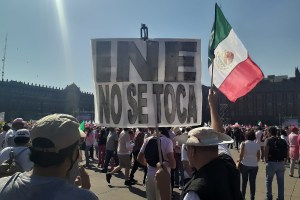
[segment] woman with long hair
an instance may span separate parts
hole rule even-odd
[[[244,200],[245,198],[246,190],[248,179],[250,183],[250,196],[251,200],[255,200],[256,182],[256,178],[258,170],[259,153],[260,149],[260,145],[255,142],[255,138],[256,139],[254,130],[251,129],[247,131],[245,135],[246,139],[245,141],[241,143],[240,148],[240,153],[239,160],[241,164],[240,169],[241,174],[242,178],[242,193]]]

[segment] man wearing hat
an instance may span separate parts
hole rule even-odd
[[[1,178],[0,182],[1,200],[21,199],[24,200],[40,199],[47,200],[64,200],[68,199],[77,200],[94,200],[98,199],[95,194],[87,190],[79,188],[73,184],[67,183],[71,181],[74,183],[76,177],[73,172],[79,170],[79,180],[80,178],[82,188],[87,188],[90,184],[89,178],[83,167],[78,168],[78,162],[79,152],[78,145],[80,137],[79,124],[77,120],[72,116],[64,114],[52,114],[40,119],[31,130],[30,138],[32,143],[30,159],[34,164],[32,172],[17,173],[12,176]]]
[[[22,171],[29,171],[32,169],[33,165],[29,158],[30,153],[30,149],[28,148],[30,140],[30,134],[28,130],[26,129],[20,129],[16,131],[16,135],[14,137],[14,142],[16,146],[14,147],[7,147],[3,149],[0,153],[0,164],[2,164],[2,163],[10,158],[10,153],[12,152],[17,163],[20,167]]]
[[[3,147],[14,146],[15,146],[14,139],[15,134],[16,136],[16,131],[20,129],[23,129],[25,124],[24,120],[21,118],[17,118],[13,120],[12,124],[12,128],[6,133]]]
[[[218,154],[218,145],[227,144],[233,142],[232,138],[222,132],[224,132],[220,118],[217,112],[217,94],[211,90],[208,97],[208,101],[210,106],[211,118],[211,128],[205,127],[195,128],[188,132],[188,135],[182,135],[174,138],[175,140],[184,143],[187,148],[187,153],[189,161],[191,167],[195,168],[195,170],[190,181],[186,184],[182,192],[182,199],[202,200],[209,199],[219,200],[220,199],[229,199],[231,200],[242,199],[240,188],[240,176],[234,162],[230,156],[226,154]],[[167,188],[162,181],[168,180],[164,169],[160,169],[156,176],[156,177],[160,191],[165,191],[161,194],[162,200],[170,199],[167,192]]]

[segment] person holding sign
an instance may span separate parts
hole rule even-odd
[[[194,200],[213,199],[217,200],[220,199],[232,199],[230,200],[242,199],[240,188],[240,180],[239,173],[232,158],[228,154],[224,153],[218,154],[218,145],[227,144],[233,142],[232,138],[223,133],[222,123],[217,112],[217,95],[211,89],[208,98],[211,116],[211,128],[207,127],[202,127],[193,129],[186,135],[181,135],[174,138],[177,141],[184,143],[186,146],[190,166],[196,168],[190,181],[186,183],[181,198],[184,200],[190,199]],[[167,186],[169,181],[164,164],[156,174],[157,185],[160,191],[161,197],[162,200],[170,200],[171,196]]]
[[[158,169],[156,166],[159,161],[159,156],[157,143],[158,139],[157,138],[157,134],[146,138],[144,142],[138,155],[138,161],[143,165],[147,166],[146,188],[147,200],[160,200],[159,190],[157,188],[155,181],[155,175]],[[173,143],[171,139],[169,139],[169,134],[167,128],[159,128],[160,134],[159,135],[161,153],[163,162],[168,172],[167,171],[170,179],[170,171],[176,167],[176,162],[174,157],[173,148]],[[170,182],[167,187],[171,188]]]

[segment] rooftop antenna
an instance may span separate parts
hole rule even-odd
[[[6,54],[7,40],[7,35],[6,33],[5,43],[4,50],[4,54],[2,60],[3,65],[2,66],[2,81],[4,81],[4,70],[5,64]]]

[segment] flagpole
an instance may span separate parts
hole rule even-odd
[[[211,89],[213,89],[213,84],[214,68],[214,61],[215,55],[213,51],[212,57],[213,55],[211,62],[212,66],[211,77]],[[216,2],[215,4],[215,9],[214,22],[213,26],[215,27],[213,27],[214,33],[213,40],[215,40],[216,25],[217,13],[217,6],[218,6]],[[214,42],[212,42],[212,47],[214,44]]]
[[[214,58],[212,61],[212,67],[211,80],[211,89],[213,89],[213,78],[214,72],[213,74],[214,70]]]
[[[156,128],[155,126],[157,141],[157,146],[158,150],[159,162],[161,166],[163,166],[163,162],[162,157],[161,147],[160,134],[158,124],[157,108],[157,104],[156,102],[156,107],[154,104],[155,112],[154,110],[155,116],[155,120],[156,120],[155,124]]]
[[[161,146],[160,135],[158,121],[157,103],[155,100],[155,103],[153,98],[154,107],[155,121],[155,128],[156,134],[155,132],[157,139],[156,137],[157,143],[158,154],[160,166],[163,168],[163,164],[162,155]]]

